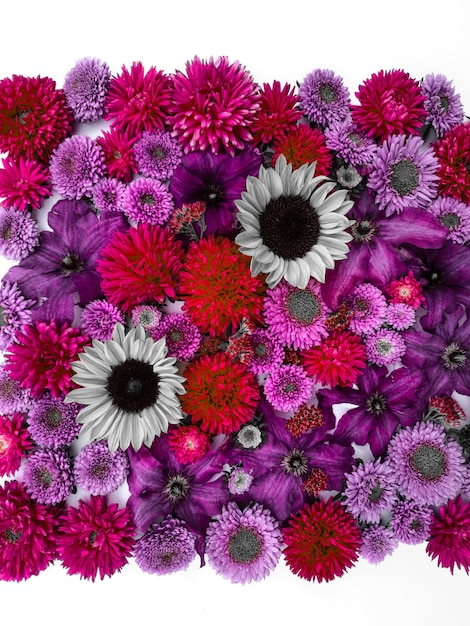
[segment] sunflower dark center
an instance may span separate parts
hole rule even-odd
[[[320,226],[318,216],[308,201],[298,196],[282,196],[269,202],[260,217],[260,234],[265,245],[282,259],[291,259],[302,258],[317,243],[320,232]]]
[[[326,84],[322,84],[319,89],[320,96],[323,101],[327,103],[330,103],[336,100],[336,92],[330,85]]]
[[[392,166],[389,176],[389,180],[391,185],[400,196],[406,196],[413,192],[417,187],[419,183],[419,172],[415,163],[408,159],[404,159]]]
[[[51,428],[58,427],[62,423],[63,419],[62,413],[54,406],[47,414],[45,421],[46,425]]]
[[[373,503],[378,501],[381,497],[385,490],[381,487],[379,482],[377,481],[370,491],[368,497],[369,501]]]
[[[201,198],[206,204],[213,205],[223,200],[224,196],[224,191],[220,184],[213,183],[213,184],[208,185]]]
[[[301,450],[295,449],[289,452],[282,460],[281,465],[287,473],[291,473],[297,476],[301,476],[307,472],[307,460],[304,454]]]
[[[5,532],[5,536],[7,540],[10,544],[16,544],[21,537],[22,535],[22,531],[16,532],[13,531],[12,527],[9,527]]]
[[[366,404],[367,406],[367,410],[378,416],[382,414],[386,407],[386,403],[384,397],[377,392],[374,392],[371,397],[367,399]]]
[[[453,213],[448,213],[443,215],[439,218],[440,222],[450,230],[454,230],[459,226],[461,222],[460,218],[457,214]]]
[[[230,556],[235,563],[250,563],[256,560],[262,549],[262,543],[257,533],[253,529],[247,528],[240,528],[230,537],[228,549]]]
[[[63,259],[60,267],[62,271],[66,276],[70,276],[70,274],[75,273],[80,273],[84,268],[84,263],[81,261],[79,256],[72,253],[68,253]]]
[[[448,99],[444,96],[439,96],[440,104],[440,108],[445,112],[447,112],[449,108],[449,103]]]
[[[164,492],[168,498],[172,502],[176,502],[184,498],[187,494],[189,485],[187,480],[184,476],[177,474],[177,475],[170,477],[165,487]]]
[[[129,359],[124,362],[112,368],[112,371],[108,378],[107,385],[107,391],[112,400],[113,404],[125,411],[131,413],[137,413],[155,404],[159,394],[159,378],[150,364],[134,359]]]
[[[312,323],[314,319],[318,317],[321,311],[320,302],[317,296],[308,289],[296,289],[287,297],[287,309],[292,318],[303,324],[307,325]]]
[[[466,363],[467,359],[467,355],[466,351],[461,348],[458,343],[452,342],[447,345],[441,357],[444,363],[444,366],[448,369],[457,369],[461,367]]]
[[[368,220],[362,220],[352,225],[351,229],[351,233],[355,241],[362,243],[369,243],[373,239],[376,232],[376,227]]]
[[[446,460],[442,451],[430,444],[424,443],[417,448],[410,457],[410,462],[414,470],[420,474],[423,479],[428,480],[436,480],[440,478],[446,470]]]

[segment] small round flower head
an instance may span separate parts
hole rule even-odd
[[[419,422],[412,427],[408,427],[401,430],[392,438],[388,447],[388,455],[398,488],[403,496],[413,499],[418,503],[439,506],[448,499],[456,496],[462,484],[462,466],[464,459],[460,445],[454,440],[446,441],[446,435],[444,427],[430,422]]]
[[[311,397],[313,389],[313,382],[302,367],[294,365],[282,365],[277,370],[273,370],[269,375],[264,385],[265,394],[267,399],[276,410],[287,412],[291,410],[295,411]]]
[[[160,324],[155,330],[151,331],[151,335],[154,341],[158,341],[161,337],[166,337],[166,343],[168,350],[168,356],[184,361],[189,361],[197,352],[201,344],[202,336],[197,326],[186,316],[182,314],[169,314],[164,316]]]
[[[419,544],[427,539],[432,520],[432,509],[429,505],[423,504],[419,504],[413,500],[406,499],[397,501],[392,507],[390,524],[397,539],[403,543],[413,545]]]
[[[2,206],[9,208],[12,207],[19,210],[26,210],[27,208],[38,209],[41,205],[44,199],[50,196],[51,191],[49,181],[49,171],[45,166],[38,162],[20,156],[17,161],[10,159],[2,159],[3,169],[0,169],[0,197],[4,198]]]
[[[141,325],[146,331],[151,332],[159,326],[162,316],[162,312],[156,307],[151,305],[147,305],[139,305],[133,309],[131,314],[132,322],[135,326]]]
[[[24,419],[22,415],[17,412],[10,416],[6,415],[0,415],[0,476],[11,475],[19,469],[23,458],[32,447],[32,443],[29,438],[29,434],[24,424]]]
[[[32,401],[28,389],[22,389],[16,380],[12,378],[6,367],[6,363],[0,363],[0,413],[10,415],[17,412],[20,413],[26,413],[31,405]]]
[[[81,199],[84,195],[91,196],[93,187],[105,173],[105,162],[103,152],[97,141],[86,135],[73,135],[62,142],[52,154],[50,165],[50,171],[53,188],[64,197],[70,199]]]
[[[363,178],[355,168],[354,166],[349,165],[347,166],[341,166],[336,172],[336,178],[338,183],[343,187],[347,189],[352,189],[358,186],[362,182]]]
[[[252,424],[247,424],[241,428],[238,432],[236,436],[238,445],[242,448],[250,450],[255,449],[262,444],[263,440],[261,431],[256,425]]]
[[[380,327],[385,320],[387,309],[386,300],[381,290],[369,283],[364,283],[357,286],[348,300],[348,307],[351,312],[351,316],[349,320],[350,329],[357,334],[369,334]]]
[[[93,188],[92,191],[92,197],[94,205],[99,211],[104,212],[114,211],[117,212],[123,210],[124,195],[126,190],[126,185],[122,182],[115,178],[101,178]]]
[[[119,448],[111,453],[105,441],[99,440],[84,446],[79,453],[75,460],[74,467],[74,475],[77,486],[87,491],[93,495],[106,495],[116,490],[127,478],[129,465],[127,455]]]
[[[282,534],[276,521],[269,510],[256,503],[252,507],[248,507],[241,511],[235,503],[229,502],[215,520],[209,524],[206,537],[206,551],[210,565],[214,568],[216,572],[232,582],[244,584],[248,582],[261,580],[270,574],[277,564],[281,554]]]
[[[35,249],[39,242],[38,226],[36,221],[31,217],[30,213],[25,212],[12,208],[9,209],[0,207],[0,254],[11,260],[20,261],[28,256]]]
[[[470,206],[451,197],[443,197],[439,196],[426,208],[429,212],[439,219],[440,223],[444,225],[448,230],[447,239],[458,244],[464,244],[470,242]]]
[[[75,119],[80,122],[87,122],[96,120],[103,115],[105,98],[111,77],[111,73],[107,64],[95,58],[83,58],[77,62],[73,68],[66,74],[63,87],[66,101],[68,106],[72,109]]]
[[[416,319],[415,310],[410,306],[404,303],[391,303],[388,307],[386,321],[392,328],[399,331],[410,328],[414,323]]]
[[[136,139],[136,137],[126,130],[112,128],[108,131],[103,131],[102,135],[97,138],[97,142],[103,151],[107,171],[108,175],[126,183],[130,182],[133,173],[137,173],[138,170],[134,155],[133,149]]]
[[[64,446],[69,446],[78,435],[80,430],[80,424],[77,423],[76,418],[81,407],[75,403],[65,403],[62,398],[54,398],[47,392],[42,398],[33,403],[29,411],[28,422],[28,427],[32,438],[38,445],[53,448],[58,448]]]
[[[387,555],[391,555],[398,545],[398,542],[390,528],[379,524],[375,524],[366,528],[361,531],[361,541],[360,556],[372,564],[377,564],[383,561]]]
[[[22,325],[31,323],[31,311],[30,307],[35,303],[23,297],[16,283],[11,283],[6,280],[0,283],[0,350],[5,350],[14,339],[17,330],[21,329]]]
[[[253,481],[252,471],[248,473],[241,467],[236,467],[231,470],[228,480],[227,485],[230,494],[235,495],[240,495],[248,491]]]
[[[67,453],[60,449],[56,450],[46,449],[39,449],[29,456],[25,464],[23,475],[23,480],[26,486],[28,493],[39,503],[52,505],[57,504],[65,500],[71,492],[73,485],[73,476],[71,460]]]
[[[327,148],[333,151],[348,164],[352,166],[363,166],[371,163],[377,151],[377,146],[375,141],[369,137],[358,131],[357,126],[348,119],[338,122],[333,122],[324,132]]]
[[[345,501],[346,507],[359,521],[369,523],[378,523],[383,512],[391,507],[396,499],[396,487],[393,474],[388,462],[374,461],[368,461],[353,468],[352,472],[346,475]]]
[[[406,303],[414,309],[418,309],[425,300],[424,296],[422,294],[422,288],[419,282],[414,277],[413,273],[410,271],[408,275],[392,281],[385,291],[391,298],[391,303]]]
[[[383,328],[366,336],[365,342],[367,357],[369,361],[377,365],[387,365],[392,364],[399,360],[406,350],[406,345],[404,340],[398,332],[392,329]]]
[[[459,569],[464,569],[468,575],[470,568],[470,547],[469,543],[470,529],[470,503],[463,501],[459,495],[454,500],[450,500],[442,506],[434,516],[430,530],[430,537],[425,551],[434,559],[438,558],[438,566],[449,568],[453,574],[455,565]]]
[[[427,112],[425,123],[432,125],[436,133],[437,137],[441,137],[449,130],[463,121],[464,112],[460,97],[455,91],[451,81],[441,74],[427,74],[422,82],[421,87],[422,91],[425,96],[424,107]]]
[[[349,112],[350,97],[348,89],[343,84],[342,78],[336,75],[330,70],[326,70],[316,69],[305,77],[299,87],[299,92],[300,106],[307,116],[309,120],[328,127],[332,122],[345,120]]]
[[[81,322],[83,332],[87,334],[92,339],[96,339],[103,341],[111,339],[116,323],[125,324],[124,315],[117,306],[105,300],[95,300],[86,305],[82,313]]]
[[[161,575],[172,573],[186,569],[196,556],[195,537],[188,529],[183,521],[168,516],[159,524],[153,524],[147,531],[136,543],[134,550],[134,557],[141,570],[147,573]]]
[[[145,223],[153,225],[162,225],[167,222],[174,209],[173,197],[168,191],[165,185],[159,181],[151,178],[138,178],[130,183],[126,189],[123,199],[123,210],[128,218],[138,223]]]
[[[182,155],[182,149],[180,143],[169,133],[163,130],[155,130],[157,131],[144,132],[142,136],[136,143],[134,147],[134,151],[135,157],[140,173],[144,176],[158,179],[162,181],[170,178],[174,171],[181,161]]]
[[[201,460],[209,449],[210,443],[210,436],[206,433],[202,432],[197,426],[191,425],[187,425],[169,429],[168,435],[168,446],[174,453],[177,461],[182,464],[189,463],[193,463]]]
[[[258,374],[268,373],[276,369],[282,363],[284,356],[284,350],[276,338],[274,338],[271,331],[267,329],[262,329],[258,328],[248,337],[253,351],[251,360],[249,364],[249,368],[253,373]]]

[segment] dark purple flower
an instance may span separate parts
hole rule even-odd
[[[40,236],[40,244],[36,252],[30,255],[18,265],[11,268],[5,278],[16,283],[26,298],[37,300],[39,307],[43,298],[47,298],[46,306],[51,317],[65,321],[73,321],[73,310],[74,294],[78,292],[79,300],[78,304],[82,306],[101,295],[100,276],[95,268],[101,250],[107,243],[116,229],[124,229],[127,225],[123,215],[115,213],[106,213],[99,219],[85,201],[61,200],[55,204],[48,216],[48,223],[52,231],[41,231]]]
[[[349,388],[322,389],[318,391],[320,407],[326,409],[336,404],[345,403],[356,405],[355,408],[351,408],[340,418],[334,436],[339,442],[346,443],[353,442],[359,445],[369,444],[374,457],[384,453],[390,440],[398,425],[411,425],[419,420],[425,403],[424,398],[422,408],[417,400],[417,393],[423,383],[424,377],[420,371],[401,368],[388,375],[386,367],[369,366],[357,380],[357,390]]]
[[[169,189],[175,200],[176,207],[201,201],[206,204],[205,220],[207,226],[206,235],[215,234],[228,235],[232,233],[236,226],[235,214],[236,210],[234,201],[240,198],[245,188],[247,175],[256,176],[262,163],[262,156],[258,150],[247,149],[232,157],[227,154],[214,154],[210,152],[193,152],[184,156],[181,163],[176,169],[171,180]]]
[[[353,239],[349,245],[350,250],[346,260],[337,262],[333,270],[327,270],[326,281],[322,288],[322,294],[328,307],[335,311],[343,299],[350,294],[357,284],[366,280],[384,289],[396,277],[406,273],[406,267],[400,256],[399,246],[406,244],[420,247],[424,249],[439,249],[446,241],[447,229],[440,224],[439,220],[422,209],[405,207],[402,212],[388,217],[378,210],[373,192],[365,190],[348,213],[348,217],[357,221],[351,228]]]

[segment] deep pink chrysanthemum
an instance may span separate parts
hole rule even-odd
[[[131,136],[140,137],[144,131],[151,131],[157,129],[163,129],[167,119],[168,109],[171,99],[171,79],[161,71],[157,71],[155,67],[151,67],[146,73],[141,62],[133,62],[130,71],[123,65],[121,75],[114,77],[110,82],[105,102],[106,112],[103,119],[111,120],[111,127],[123,131],[127,130]]]
[[[186,63],[186,75],[179,71],[174,74],[170,122],[173,126],[173,135],[178,137],[183,146],[185,154],[192,151],[209,149],[216,154],[225,149],[231,156],[235,155],[235,149],[242,149],[245,143],[252,141],[251,127],[255,116],[260,107],[260,97],[259,86],[255,83],[250,73],[237,61],[231,64],[226,56],[220,57],[214,61],[212,57],[207,61],[202,61],[197,56],[191,61]]]
[[[454,567],[465,569],[468,575],[470,568],[470,503],[462,501],[460,495],[454,500],[449,500],[447,504],[443,505],[435,515],[430,530],[430,537],[426,550],[432,559],[438,558],[438,566],[449,568],[453,575]]]
[[[402,70],[381,70],[376,74],[374,74],[361,85],[355,94],[361,105],[351,105],[353,120],[367,135],[383,141],[391,134],[407,134],[416,135],[427,114],[423,105],[425,97],[418,83]]]
[[[13,581],[18,581],[29,578],[44,570],[57,557],[56,542],[56,514],[52,508],[32,501],[26,492],[24,485],[12,480],[0,488],[0,580]]]
[[[187,425],[183,426],[170,428],[168,432],[168,446],[174,452],[176,459],[179,463],[193,463],[200,460],[206,453],[209,449],[210,442],[210,438],[209,434],[202,431],[196,426],[192,425]]]
[[[134,546],[134,535],[135,529],[132,519],[132,512],[127,508],[119,508],[117,503],[107,504],[104,496],[91,496],[89,501],[80,500],[78,508],[69,507],[62,520],[57,541],[58,552],[64,567],[68,569],[68,574],[80,574],[80,578],[95,580],[97,573],[102,578],[112,575],[126,564]]]
[[[71,131],[72,113],[66,105],[63,90],[56,90],[56,83],[49,77],[41,77],[31,78],[17,75],[0,80],[0,151],[9,153],[10,158],[16,159],[22,156],[47,163],[52,152],[57,146]]]
[[[10,344],[9,351],[6,355],[7,369],[14,380],[18,381],[22,388],[29,388],[32,397],[40,397],[47,388],[53,397],[60,397],[61,393],[66,393],[72,388],[71,377],[72,373],[71,362],[78,360],[78,355],[88,341],[88,337],[81,334],[80,328],[72,328],[67,322],[59,326],[53,319],[50,323],[42,322],[24,326],[22,332],[17,332],[16,343]]]
[[[470,123],[465,123],[457,126],[447,133],[433,145],[436,156],[439,164],[437,172],[439,180],[439,193],[444,196],[449,196],[470,205]]]
[[[138,169],[133,150],[137,138],[128,131],[114,128],[109,131],[103,131],[103,134],[96,139],[103,152],[108,175],[126,183],[131,181],[133,173],[137,173]]]
[[[16,413],[11,416],[5,415],[0,415],[0,476],[11,475],[19,469],[22,459],[25,455],[33,446],[27,430],[24,425],[24,418],[20,413]]]
[[[49,196],[51,192],[48,169],[40,163],[21,156],[15,161],[12,159],[2,159],[3,169],[0,169],[0,196],[4,198],[2,205],[9,208],[14,207],[15,209],[24,210],[28,208],[37,209],[41,206],[43,200]]]
[[[276,138],[273,147],[274,152],[271,165],[274,167],[277,160],[282,153],[285,156],[288,163],[292,164],[293,169],[297,169],[306,163],[311,163],[316,162],[315,171],[315,175],[319,176],[323,175],[328,176],[330,173],[333,160],[332,154],[327,147],[324,134],[319,130],[311,127],[307,124],[300,124],[283,136]]]
[[[271,85],[264,83],[261,92],[260,108],[254,118],[252,127],[253,139],[254,143],[262,142],[266,144],[294,129],[297,121],[302,117],[302,113],[296,106],[299,100],[298,96],[294,94],[294,87],[287,83],[281,88],[281,83],[275,79]]]
[[[359,528],[356,521],[339,502],[334,502],[332,498],[325,502],[317,501],[310,505],[306,504],[299,512],[290,518],[288,527],[284,529],[284,554],[287,564],[293,573],[308,580],[328,581],[341,575],[357,561],[361,541]]]
[[[277,368],[272,370],[266,380],[264,387],[264,392],[269,403],[277,410],[286,412],[298,410],[302,404],[306,403],[311,397],[313,388],[313,380],[309,378],[306,371],[301,367],[297,365],[282,365]]]
[[[417,310],[425,300],[424,296],[422,294],[422,288],[419,282],[414,277],[413,273],[410,271],[407,275],[391,282],[385,291],[391,298],[391,303],[403,303],[408,305]]]

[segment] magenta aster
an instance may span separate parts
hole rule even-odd
[[[15,413],[11,416],[5,415],[0,415],[0,476],[7,476],[13,474],[20,468],[21,462],[26,454],[32,447],[32,443],[30,440],[28,431],[25,426],[23,414]]]
[[[55,190],[64,197],[70,199],[81,199],[84,195],[91,196],[93,187],[105,173],[105,160],[103,152],[99,144],[93,139],[86,135],[75,135],[64,140],[57,148],[51,156],[50,167],[51,181]]]
[[[426,550],[432,559],[438,558],[438,565],[450,569],[452,574],[455,566],[460,569],[464,569],[468,575],[470,568],[470,503],[462,501],[461,497],[457,496],[456,500],[450,500],[442,506],[435,515],[430,528],[430,536]]]
[[[75,119],[80,122],[87,122],[96,120],[103,115],[105,98],[111,77],[111,73],[107,64],[98,59],[86,57],[78,61],[72,69],[66,74],[64,82],[64,92],[67,104],[72,109]]]
[[[145,223],[153,225],[162,225],[166,223],[174,210],[174,205],[173,198],[164,184],[157,180],[152,178],[138,178],[129,184],[123,196],[123,211],[129,219],[137,223]]]
[[[258,328],[248,337],[253,351],[249,365],[249,369],[256,374],[261,374],[268,373],[273,370],[278,368],[284,358],[284,352],[283,348],[276,338],[273,337],[271,330]]]
[[[276,80],[271,84],[264,83],[261,92],[260,108],[254,118],[251,129],[253,134],[253,143],[261,142],[265,144],[269,143],[293,129],[302,115],[301,111],[296,106],[299,100],[298,96],[294,95],[294,87],[287,83],[281,88],[281,83]]]
[[[45,448],[36,450],[33,454],[29,455],[23,471],[23,480],[28,492],[38,503],[52,505],[57,504],[63,501],[70,495],[74,483],[73,478],[71,459],[67,453],[61,449],[55,450]]]
[[[202,459],[210,448],[210,435],[200,430],[197,426],[191,425],[183,425],[174,428],[170,428],[168,432],[168,446],[174,453],[176,461],[182,464],[193,463]]]
[[[132,175],[138,171],[138,167],[136,163],[133,148],[137,138],[127,130],[112,128],[108,131],[103,131],[102,135],[97,138],[97,142],[103,151],[107,172],[110,177],[114,177],[124,182],[130,182]]]
[[[101,178],[92,189],[92,197],[94,205],[98,210],[103,212],[110,211],[123,211],[123,204],[124,194],[126,190],[126,184],[115,178]]]
[[[41,205],[44,199],[50,196],[51,192],[51,187],[49,181],[49,172],[47,168],[39,162],[28,159],[21,155],[15,162],[13,159],[2,159],[3,169],[0,169],[0,197],[4,198],[2,205],[9,208],[13,207],[20,210],[26,210],[27,208],[38,209]]]
[[[125,320],[122,312],[117,306],[105,300],[94,300],[86,305],[82,313],[81,322],[82,330],[92,339],[97,339],[101,341],[111,339],[116,323],[124,324]]]
[[[271,371],[264,385],[264,389],[267,399],[276,410],[287,412],[288,411],[295,411],[311,397],[313,389],[313,381],[302,367],[295,365],[281,365],[276,370]]]
[[[387,309],[386,300],[381,290],[369,283],[363,283],[356,287],[347,301],[348,309],[351,313],[349,320],[349,326],[352,331],[358,334],[369,334],[380,327],[385,320]]]
[[[162,320],[158,327],[151,332],[152,338],[156,341],[165,336],[168,350],[168,355],[182,361],[189,361],[197,352],[201,343],[202,337],[197,326],[184,314],[168,314]]]

